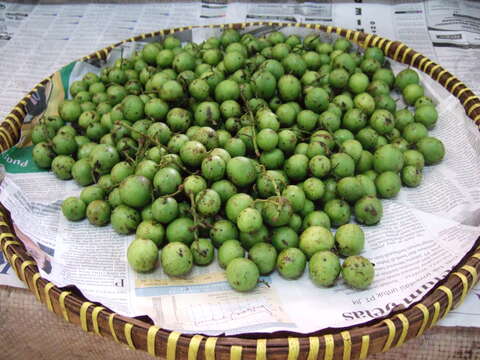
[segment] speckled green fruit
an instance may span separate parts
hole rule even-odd
[[[120,189],[116,188],[112,190],[108,196],[108,201],[110,205],[112,208],[117,207],[117,206],[122,204],[120,197],[119,190]]]
[[[437,111],[433,105],[423,105],[422,107],[416,108],[414,117],[416,122],[422,123],[427,129],[432,129],[435,125],[438,119],[438,115]]]
[[[355,171],[355,163],[353,159],[350,155],[343,153],[336,153],[330,157],[331,163],[332,175],[337,178],[341,178],[349,176],[353,176]]]
[[[239,156],[235,157],[228,161],[226,171],[228,177],[235,185],[243,187],[251,184],[255,181],[257,176],[254,165],[250,159],[246,157]]]
[[[383,207],[381,201],[377,198],[373,196],[365,196],[356,202],[354,209],[355,219],[360,223],[367,225],[372,225],[377,224],[380,220],[383,214]]]
[[[263,222],[261,214],[257,209],[248,207],[250,208],[243,209],[239,214],[237,218],[237,225],[238,229],[242,232],[253,232],[258,230],[262,226]]]
[[[339,226],[348,223],[350,220],[351,214],[350,205],[346,201],[339,199],[332,199],[327,202],[324,207],[324,211],[329,217],[333,226]]]
[[[335,240],[336,246],[340,254],[344,256],[358,255],[362,251],[364,247],[365,238],[364,233],[360,226],[353,224],[345,224],[338,228],[335,234]]]
[[[402,90],[408,85],[411,84],[418,84],[420,81],[419,75],[412,69],[408,68],[409,69],[405,69],[398,73],[395,79],[394,84],[397,89]]]
[[[302,187],[305,194],[308,199],[312,201],[317,201],[321,199],[325,191],[325,187],[323,183],[320,179],[313,177],[306,179],[303,183]]]
[[[90,164],[94,171],[101,175],[109,173],[115,164],[119,162],[120,158],[119,154],[116,148],[110,145],[102,144],[97,144],[92,150],[89,155]]]
[[[363,189],[363,195],[377,196],[376,195],[377,193],[375,184],[373,180],[368,176],[364,174],[361,174],[356,176],[356,178],[362,187]]]
[[[322,178],[328,175],[331,169],[331,164],[330,160],[327,156],[321,155],[317,155],[313,157],[312,157],[309,162],[309,169],[312,174],[313,175],[319,178]]]
[[[142,208],[151,202],[152,196],[152,185],[151,181],[147,178],[143,176],[139,175],[131,175],[122,181],[119,188],[120,190],[120,196],[123,203],[131,207],[138,208]]]
[[[359,180],[355,177],[344,177],[338,181],[336,189],[338,194],[340,198],[350,203],[354,203],[356,201],[364,195],[363,187]]]
[[[62,203],[61,209],[63,214],[68,220],[73,221],[79,221],[84,219],[86,215],[86,204],[82,200],[77,197],[67,197]]]
[[[32,157],[36,165],[40,168],[46,169],[50,168],[53,160],[56,156],[50,145],[45,142],[40,142],[33,147],[32,153]]]
[[[129,264],[135,271],[140,272],[149,272],[155,269],[158,259],[158,249],[154,242],[148,239],[137,238],[131,242],[128,248],[127,253],[127,259]]]
[[[417,149],[424,157],[426,165],[433,165],[438,163],[442,161],[445,155],[445,148],[443,144],[439,139],[432,137],[424,137],[418,141],[416,145]]]
[[[214,258],[214,247],[211,240],[206,238],[201,238],[196,240],[192,243],[190,247],[193,257],[194,264],[202,266],[208,265],[213,262]]]
[[[290,203],[294,212],[297,212],[303,209],[305,202],[306,197],[304,192],[299,186],[293,185],[289,185],[283,190],[282,195],[282,197],[284,197],[289,200]]]
[[[303,219],[302,225],[302,229],[304,230],[312,226],[320,226],[330,230],[331,226],[331,222],[329,216],[323,211],[315,210],[305,215]]]
[[[374,111],[370,118],[369,123],[372,128],[378,133],[382,135],[386,134],[393,130],[395,125],[395,119],[392,113],[387,110],[379,109]]]
[[[84,188],[83,188],[80,194],[80,199],[87,205],[91,202],[95,200],[103,200],[105,197],[106,193],[104,189],[101,186],[97,185],[91,185]]]
[[[244,249],[248,250],[253,246],[258,243],[265,242],[269,240],[269,232],[268,228],[264,225],[262,225],[257,231],[251,232],[240,232],[239,237],[241,243]]]
[[[178,204],[175,198],[171,197],[163,197],[155,200],[152,204],[152,215],[155,220],[163,224],[167,224],[174,220],[179,214]]]
[[[239,213],[244,209],[251,206],[253,203],[253,199],[250,195],[243,193],[239,193],[232,196],[227,202],[225,208],[225,212],[228,219],[236,223]]]
[[[226,168],[226,163],[220,156],[214,155],[210,155],[205,157],[201,165],[201,169],[203,177],[208,180],[214,181],[222,179],[224,175]]]
[[[404,165],[407,166],[413,166],[421,170],[424,168],[425,162],[424,157],[421,152],[420,152],[416,150],[407,150],[403,153],[404,157]]]
[[[222,219],[215,222],[211,228],[209,234],[212,240],[215,247],[219,247],[226,241],[232,239],[238,239],[239,233],[234,223],[226,219]]]
[[[176,191],[178,187],[182,182],[182,178],[178,170],[172,167],[166,167],[158,170],[154,177],[153,182],[154,187],[158,190],[159,194],[162,195],[170,194]]]
[[[281,251],[288,248],[293,247],[298,247],[299,239],[297,232],[290,227],[285,226],[276,228],[272,231],[271,240],[272,244],[276,249],[277,251]]]
[[[286,160],[284,167],[284,170],[286,174],[291,180],[298,181],[304,180],[307,176],[308,172],[308,167],[309,159],[306,155],[302,154],[295,154]]]
[[[257,267],[254,262],[248,259],[244,258],[236,258],[231,261],[228,265],[226,269],[226,273],[227,279],[229,283],[232,288],[238,291],[245,292],[253,290],[256,286],[258,282],[259,278],[259,271]]]
[[[402,93],[404,100],[408,105],[413,105],[420,97],[424,96],[424,90],[422,86],[418,84],[410,84],[403,88]]]
[[[345,260],[342,265],[342,276],[346,283],[352,287],[358,289],[365,289],[369,287],[372,282],[374,278],[375,272],[374,265],[367,259],[361,256],[357,255],[355,256],[351,256],[346,259]]]
[[[287,198],[276,196],[274,197],[270,197],[263,207],[262,211],[262,215],[265,222],[269,225],[275,227],[282,226],[288,224],[290,218],[293,213],[293,209],[290,203]]]
[[[340,273],[341,269],[340,263],[339,259],[337,255],[330,251],[318,251],[310,258],[309,265],[309,270],[310,278],[315,285],[320,286],[329,287],[334,285]]]
[[[193,265],[193,256],[191,251],[188,246],[181,242],[173,242],[164,246],[161,252],[161,262],[163,270],[167,275],[172,276],[181,276],[185,275],[192,269]]]
[[[255,263],[258,268],[261,275],[267,275],[271,273],[275,268],[277,256],[277,251],[273,245],[266,243],[257,243],[249,250],[248,255],[249,259]]]
[[[334,237],[329,230],[322,226],[311,226],[304,230],[300,236],[299,247],[306,255],[309,258],[318,251],[329,250],[333,248],[334,244]]]
[[[403,154],[399,149],[392,145],[388,144],[381,147],[376,150],[374,154],[373,164],[376,172],[381,173],[387,171],[391,171],[396,172],[400,171],[403,166],[404,162],[404,158]]]
[[[195,196],[195,200],[197,211],[202,215],[207,216],[211,216],[217,214],[220,209],[221,205],[221,200],[219,195],[214,190],[210,189],[205,189],[200,192]]]
[[[52,128],[44,124],[37,124],[33,129],[31,135],[32,142],[34,145],[39,143],[41,142],[45,142],[54,137],[55,135],[55,130]]]
[[[112,212],[110,220],[113,228],[117,233],[122,234],[129,234],[134,232],[141,221],[141,217],[140,213],[136,210],[123,204],[116,207]]]
[[[396,173],[392,171],[387,171],[378,175],[375,180],[375,183],[379,196],[383,198],[392,198],[397,195],[401,188],[401,181],[400,176]]]
[[[302,276],[304,272],[306,265],[307,260],[305,255],[300,249],[291,247],[293,248],[288,248],[280,252],[277,259],[276,269],[277,269],[281,276],[287,279],[296,279]]]
[[[110,220],[111,210],[110,206],[108,202],[103,200],[94,200],[88,204],[86,211],[86,215],[90,223],[91,224],[97,226],[104,226],[108,224]]]
[[[245,255],[245,251],[241,244],[238,240],[231,239],[224,242],[220,247],[218,251],[218,260],[219,264],[222,268],[226,268],[231,261],[236,258],[243,258]]]
[[[152,181],[158,169],[157,163],[151,160],[147,159],[144,159],[139,162],[138,163],[135,169],[135,175],[138,175],[143,176],[151,181]]]
[[[406,166],[402,169],[401,174],[402,183],[406,186],[411,187],[417,187],[421,182],[423,178],[423,175],[422,170],[414,166]]]
[[[200,167],[202,162],[206,155],[207,151],[204,145],[197,141],[188,141],[181,146],[179,154],[182,161],[187,165],[193,168],[197,168]]]
[[[162,224],[156,222],[152,220],[144,220],[137,226],[136,234],[137,238],[148,239],[152,240],[159,248],[162,246],[165,235],[165,230]]]
[[[57,155],[53,160],[51,166],[52,170],[56,177],[62,180],[67,180],[72,178],[72,169],[76,161],[71,156],[63,155]]]
[[[168,226],[167,225],[166,236],[168,242],[181,242],[189,245],[193,242],[194,238],[194,231],[193,233],[194,224],[193,220],[189,218],[185,217],[180,217],[170,222]]]
[[[71,173],[73,178],[79,185],[84,186],[90,185],[93,181],[92,173],[92,169],[88,160],[86,159],[81,159],[76,161],[74,165],[72,166]]]
[[[185,178],[183,184],[183,189],[185,193],[189,196],[194,195],[196,195],[207,188],[207,184],[206,180],[202,177],[198,175],[190,175]]]
[[[82,111],[80,105],[77,101],[73,100],[65,100],[60,104],[59,109],[59,113],[62,118],[65,122],[76,122],[81,114]]]

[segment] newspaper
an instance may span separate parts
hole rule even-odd
[[[12,212],[17,231],[39,263],[42,274],[60,286],[74,284],[91,300],[100,301],[114,310],[129,316],[148,314],[160,326],[187,332],[202,332],[211,334],[287,330],[306,333],[320,328],[348,326],[387,315],[395,306],[407,306],[418,300],[458,262],[479,235],[477,207],[480,191],[473,180],[480,171],[477,167],[480,150],[477,131],[456,101],[436,85],[431,83],[431,95],[439,100],[440,121],[434,133],[446,143],[448,154],[443,164],[426,170],[423,186],[412,190],[404,189],[396,201],[384,201],[385,215],[381,226],[365,229],[368,241],[365,252],[376,264],[377,277],[370,290],[359,292],[350,290],[341,284],[332,289],[314,288],[306,273],[299,281],[289,282],[275,275],[263,279],[271,287],[261,286],[252,294],[237,294],[229,289],[222,271],[218,267],[198,268],[186,279],[170,279],[160,271],[140,276],[130,271],[125,261],[125,249],[133,237],[118,236],[109,228],[95,229],[85,223],[72,224],[59,215],[60,201],[68,195],[79,193],[80,189],[72,182],[57,181],[51,174],[15,170],[30,167],[23,152],[2,153],[2,162],[6,165],[8,174],[1,188],[0,199]],[[6,115],[12,106],[41,79],[74,59],[135,34],[181,25],[266,20],[286,21],[324,23],[362,30],[402,41],[444,65],[473,89],[478,91],[480,82],[475,78],[472,69],[478,62],[478,27],[471,14],[480,14],[478,6],[472,2],[422,1],[385,1],[374,3],[323,2],[309,3],[214,3],[205,1],[201,3],[108,5],[100,4],[57,5],[30,5],[0,2],[0,46],[4,55],[0,60],[0,77],[5,84],[0,91],[0,116]],[[447,317],[443,324],[473,326],[472,316],[480,317],[480,289],[473,290],[456,316]],[[0,256],[0,283],[14,286],[16,280],[8,265]],[[458,143],[467,144],[471,149],[457,154],[454,150]],[[47,235],[52,231],[58,235],[54,238]],[[38,29],[44,30],[39,41]],[[457,36],[445,37],[444,33]]]

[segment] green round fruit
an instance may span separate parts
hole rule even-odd
[[[340,274],[341,268],[339,259],[337,255],[330,251],[318,251],[310,258],[309,265],[309,272],[311,280],[318,286],[330,287],[334,284]]]
[[[416,145],[417,149],[424,157],[426,165],[434,165],[442,161],[445,155],[445,148],[443,144],[439,139],[432,137],[424,137],[418,141]]]
[[[244,258],[245,254],[245,250],[243,248],[241,244],[238,240],[231,239],[225,241],[220,247],[218,251],[218,260],[219,264],[222,268],[226,268],[231,261],[236,258]]]
[[[103,200],[94,200],[88,204],[86,211],[87,218],[92,225],[99,226],[103,226],[107,225],[110,221],[111,210],[110,206],[108,202]]]
[[[162,246],[165,235],[165,230],[162,224],[156,222],[152,220],[144,220],[138,225],[136,232],[136,237],[139,238],[152,240],[159,248]]]
[[[55,157],[55,153],[49,144],[45,142],[40,142],[33,147],[32,153],[32,157],[35,163],[39,168],[48,169],[51,167],[52,162]]]
[[[208,265],[213,262],[214,258],[214,247],[211,240],[205,238],[201,238],[196,240],[191,244],[190,249],[192,253],[194,264],[202,266]]]
[[[339,252],[342,256],[346,256],[357,255],[363,250],[365,238],[363,230],[358,225],[354,224],[345,224],[338,228],[335,234],[335,240],[336,246]]]
[[[195,224],[191,218],[183,217],[179,217],[174,220],[168,224],[166,231],[166,237],[169,243],[177,242],[181,242],[190,245],[194,241],[195,235],[193,230]]]
[[[346,201],[338,199],[333,199],[325,203],[324,210],[329,217],[333,226],[340,226],[349,222],[351,215],[350,205]]]
[[[51,166],[52,170],[56,177],[62,180],[68,180],[72,178],[72,169],[76,161],[71,156],[63,155],[57,155],[53,160]]]
[[[237,228],[232,222],[228,220],[223,219],[215,222],[212,226],[209,233],[215,247],[219,247],[227,240],[234,239],[238,239],[239,234]]]
[[[422,170],[414,166],[406,166],[402,169],[401,173],[401,177],[402,181],[403,184],[409,187],[417,187],[421,182],[423,178],[423,175]]]
[[[402,168],[404,164],[404,157],[402,152],[397,148],[389,144],[381,147],[376,150],[374,154],[373,164],[376,172],[381,173],[387,171],[399,172]]]
[[[84,219],[86,215],[86,204],[80,199],[76,197],[67,197],[62,203],[61,209],[63,214],[68,220],[73,221],[79,221]]]
[[[367,225],[372,225],[377,224],[380,220],[383,214],[383,207],[381,201],[377,198],[373,196],[365,196],[359,200],[355,203],[354,212],[356,220],[360,223]]]
[[[296,279],[303,275],[306,266],[307,260],[305,255],[300,249],[292,247],[282,250],[278,256],[277,261],[276,268],[282,277],[292,280],[292,279]]]
[[[237,225],[238,229],[242,232],[254,232],[260,229],[263,223],[261,213],[257,209],[253,208],[245,208],[238,214],[237,221]]]
[[[270,244],[261,242],[256,244],[249,250],[248,255],[249,259],[253,261],[257,267],[261,275],[267,275],[274,271],[276,263],[277,255],[277,251],[274,246]]]
[[[135,271],[140,272],[149,272],[155,269],[158,259],[158,248],[152,240],[148,239],[137,238],[131,242],[127,250],[127,259],[129,264]]]
[[[228,177],[235,185],[243,187],[252,184],[256,179],[257,174],[256,173],[255,168],[252,162],[249,158],[241,156],[237,156],[228,161],[226,171]]]
[[[244,292],[253,290],[256,286],[259,280],[259,271],[257,267],[254,262],[248,259],[244,258],[236,258],[231,261],[228,265],[226,269],[226,276],[229,283],[232,288],[238,291]]]
[[[172,276],[181,276],[185,275],[192,269],[193,265],[193,256],[191,251],[188,246],[181,242],[171,242],[163,247],[161,254],[161,262],[163,270],[167,275]]]
[[[391,171],[387,171],[378,175],[375,180],[375,183],[379,196],[383,198],[392,198],[397,195],[401,188],[401,181],[400,176],[395,172]]]
[[[199,192],[195,197],[195,201],[197,210],[198,210],[199,214],[206,216],[212,216],[218,213],[220,209],[221,205],[221,199],[218,193],[211,189],[206,189]]]
[[[361,256],[357,255],[355,256],[351,256],[346,259],[345,260],[342,265],[342,276],[345,282],[352,287],[358,289],[367,289],[372,282],[374,278],[375,273],[374,266],[369,260]]]
[[[175,198],[171,197],[162,197],[155,200],[152,204],[151,210],[153,218],[157,221],[163,224],[167,224],[174,220],[178,216],[179,212],[178,204]]]
[[[112,212],[110,220],[113,228],[117,233],[122,234],[129,234],[134,232],[141,221],[141,217],[140,213],[136,210],[132,208],[122,204],[114,208]]]
[[[328,250],[332,249],[334,245],[334,237],[330,231],[330,230],[322,226],[311,226],[304,230],[300,236],[299,247],[305,254],[309,258],[314,254],[319,251]]]
[[[143,208],[151,202],[152,198],[152,185],[151,181],[147,178],[143,176],[139,175],[132,175],[124,179],[120,185],[120,196],[123,203],[131,207],[138,208]]]

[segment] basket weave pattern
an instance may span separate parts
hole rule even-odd
[[[83,330],[112,338],[117,342],[125,344],[131,348],[144,350],[153,355],[171,360],[178,358],[193,360],[255,359],[259,360],[287,358],[291,360],[302,359],[364,359],[370,354],[388,350],[403,343],[410,338],[420,336],[453,308],[462,302],[468,292],[477,281],[480,268],[480,247],[478,247],[456,267],[442,284],[438,286],[421,302],[386,319],[376,321],[364,326],[357,326],[345,331],[325,331],[315,335],[273,336],[268,338],[234,337],[212,337],[171,332],[145,322],[116,314],[98,304],[91,303],[71,292],[60,289],[40,275],[36,263],[16,236],[7,210],[0,205],[0,248],[20,279],[25,282],[38,300],[46,304],[47,308],[70,322],[81,326]],[[328,33],[335,33],[366,48],[374,46],[382,49],[387,56],[399,62],[416,68],[426,73],[459,99],[469,117],[480,127],[480,99],[459,79],[436,63],[402,43],[373,35],[332,26],[265,22],[250,22],[224,25],[210,25],[206,27],[243,29],[250,26],[301,27]],[[12,147],[20,138],[20,130],[27,112],[27,102],[39,88],[44,87],[50,82],[50,76],[37,84],[14,108],[0,125],[0,153]],[[162,30],[137,36],[109,46],[80,60],[105,59],[112,49],[125,43],[161,36],[196,28],[192,26]]]

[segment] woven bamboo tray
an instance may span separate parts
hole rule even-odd
[[[20,279],[24,281],[39,301],[43,302],[49,310],[61,316],[67,321],[81,326],[84,331],[111,338],[134,349],[147,351],[152,355],[172,360],[178,358],[193,360],[255,359],[259,360],[272,359],[364,359],[370,354],[386,351],[402,344],[410,338],[420,336],[453,308],[463,301],[467,293],[477,281],[480,268],[480,244],[478,240],[474,248],[456,267],[445,280],[439,283],[421,302],[407,309],[400,309],[386,319],[373,321],[363,326],[357,326],[342,330],[326,330],[313,334],[292,336],[276,334],[260,338],[255,336],[213,337],[183,334],[162,329],[147,322],[122,316],[84,298],[78,292],[62,290],[41,276],[36,263],[16,236],[7,210],[0,206],[0,247]],[[365,33],[332,26],[265,22],[253,22],[221,25],[210,25],[203,28],[227,28],[244,29],[251,26],[300,27],[318,32],[335,33],[364,47],[379,47],[390,58],[418,69],[426,73],[459,99],[469,117],[480,127],[480,99],[459,79],[438,64],[400,42]],[[46,86],[50,81],[48,77],[35,86],[15,107],[0,125],[0,152],[5,151],[14,145],[20,137],[20,130],[27,112],[27,102],[41,88]],[[85,57],[80,60],[105,59],[112,49],[125,43],[176,33],[201,27],[190,26],[163,30],[137,36],[112,45]]]

